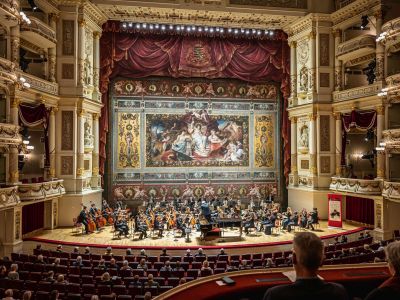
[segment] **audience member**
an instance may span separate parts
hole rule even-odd
[[[18,265],[16,264],[12,264],[10,268],[10,272],[8,274],[8,278],[12,280],[19,280]]]
[[[238,269],[241,270],[252,269],[251,263],[250,265],[247,260],[243,259],[240,264]]]
[[[90,247],[86,246],[88,247],[85,247],[85,252],[83,253],[87,255],[91,254],[91,252]]]
[[[117,269],[117,270],[119,269],[119,265],[117,264],[115,259],[113,258],[112,257],[108,266],[109,269]]]
[[[73,253],[75,254],[79,254],[79,247],[74,247]]]
[[[371,292],[366,298],[365,300],[379,300],[400,299],[400,241],[396,241],[389,244],[386,248],[386,256],[388,264],[389,270],[392,276],[388,279],[376,289]]]
[[[73,262],[73,266],[78,267],[84,267],[84,265],[82,261],[82,257],[81,256],[77,256],[77,257],[74,263]]]
[[[264,296],[264,300],[296,299],[297,300],[315,299],[334,300],[348,299],[347,293],[341,285],[334,283],[329,283],[322,280],[317,276],[317,272],[323,261],[323,244],[320,238],[313,233],[309,232],[302,232],[295,235],[293,242],[293,264],[297,279],[293,284],[273,287],[269,289]]]
[[[164,248],[162,250],[162,254],[161,252],[160,257],[163,256],[169,256],[171,255],[167,254],[167,250],[168,249]]]
[[[129,263],[126,259],[125,261],[124,259],[123,264],[121,268],[121,270],[131,270],[131,266],[130,268]]]
[[[58,300],[59,298],[59,294],[58,290],[52,290],[49,295],[49,300]]]
[[[132,256],[133,254],[132,249],[131,248],[127,248],[126,251],[126,255],[128,256]]]
[[[45,264],[43,255],[39,254],[37,257],[36,261],[34,262],[37,264]]]
[[[182,266],[180,261],[177,261],[174,268],[173,267],[173,271],[184,271],[184,268]]]
[[[149,273],[148,278],[147,282],[146,282],[144,287],[147,288],[155,287],[159,288],[160,286],[158,282],[156,280],[155,282],[152,274],[150,274]]]
[[[346,235],[342,235],[341,237],[341,241],[339,241],[343,244],[348,242],[348,239]]]
[[[196,254],[195,253],[195,257],[206,257],[206,255],[204,253],[202,248],[199,248]]]
[[[7,270],[5,266],[3,265],[1,265],[0,268],[0,279],[6,278],[7,276]]]
[[[59,253],[63,252],[63,248],[62,245],[58,245],[56,249],[56,252],[60,252]]]
[[[32,292],[30,291],[26,291],[23,293],[22,300],[30,300],[32,297]]]
[[[59,266],[60,264],[60,258],[56,258],[52,264],[53,267]]]
[[[210,265],[209,267],[209,263],[207,260],[203,261],[202,267],[199,272],[199,275],[206,273],[210,275],[214,274],[213,273],[213,269],[211,269]]]
[[[140,256],[142,256],[146,258],[147,260],[148,255],[146,253],[145,249],[141,249],[140,254]]]
[[[172,268],[170,264],[170,262],[168,259],[161,268],[160,271],[167,272],[172,272]]]
[[[383,241],[380,241],[379,244],[379,248],[378,246],[377,252],[380,252],[385,250],[384,244]]]
[[[150,292],[146,292],[143,299],[145,300],[149,300],[153,297],[152,296]]]
[[[223,256],[228,255],[224,252],[226,251],[222,248],[221,247],[219,254],[217,255],[217,259],[221,256]]]
[[[188,249],[187,248],[185,256],[188,257],[193,257],[192,253],[191,255],[191,251],[192,250]]]
[[[91,298],[91,300],[99,300],[99,297],[96,295],[92,295]]]
[[[111,255],[112,256],[113,255],[112,251],[112,247],[109,246],[106,248],[105,255]]]
[[[108,285],[112,285],[112,282],[110,274],[107,272],[106,272],[102,274],[101,279],[101,284]]]
[[[139,263],[137,267],[137,269],[144,269],[142,270],[147,271],[147,267],[148,269],[146,262],[144,258],[142,258]]]
[[[49,271],[45,280],[45,281],[53,283],[55,282],[54,276],[54,272],[53,271]]]
[[[99,262],[98,266],[96,267],[101,270],[106,270],[107,268],[106,263],[105,265],[105,260],[103,259],[102,258]]]
[[[364,234],[362,231],[359,235],[358,240],[360,240],[364,239]]]
[[[68,281],[66,281],[63,274],[59,274],[57,277],[56,283],[57,282],[59,284],[68,284]]]
[[[130,285],[137,287],[142,287],[142,281],[141,283],[139,275],[135,275],[133,279],[129,284]]]
[[[179,281],[179,285],[185,284],[186,282],[186,280],[183,276]]]
[[[7,289],[4,293],[5,298],[4,296],[3,300],[14,300],[13,295],[13,290],[11,289]]]

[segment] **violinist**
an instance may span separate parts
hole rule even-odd
[[[147,236],[148,224],[147,226],[148,221],[146,217],[143,213],[136,215],[136,227],[138,232],[140,232],[140,233],[139,239],[147,238]]]
[[[292,228],[292,226],[297,226],[299,221],[298,213],[296,212],[294,212],[294,214],[290,219],[289,224],[288,222],[287,228],[288,232],[291,232]]]
[[[255,216],[253,212],[249,210],[245,216],[245,220],[244,225],[245,233],[248,234],[249,234],[249,229],[255,227]]]
[[[160,238],[164,237],[163,236],[164,225],[162,216],[160,215],[159,215],[155,218],[154,223],[154,230],[158,230],[159,231],[158,236]]]
[[[122,234],[126,237],[127,237],[129,233],[129,229],[127,223],[127,221],[122,218],[118,218],[114,225],[115,231],[119,233],[119,238],[121,235]]]
[[[88,222],[87,207],[85,206],[84,205],[77,219],[78,222],[84,225],[85,229],[85,233],[88,234],[89,231],[88,226]]]

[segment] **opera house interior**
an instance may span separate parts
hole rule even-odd
[[[400,299],[400,184],[400,0],[0,0],[0,299],[110,299],[127,300],[150,299],[297,299]]]

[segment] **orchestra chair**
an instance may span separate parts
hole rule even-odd
[[[84,232],[84,228],[83,224],[77,221],[77,218],[73,218],[73,222],[72,233],[75,234],[82,234],[82,236]]]

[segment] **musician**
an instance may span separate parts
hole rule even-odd
[[[294,212],[294,214],[291,218],[287,226],[288,232],[291,232],[292,228],[292,226],[297,226],[299,221],[298,212],[296,212],[298,211]]]
[[[93,204],[92,202],[91,207],[89,210],[89,215],[95,220],[97,216],[97,209],[94,202]]]
[[[158,236],[160,238],[164,237],[163,236],[164,224],[163,220],[161,216],[157,216],[154,221],[154,230],[158,230],[159,231]]]
[[[88,222],[87,207],[85,206],[84,205],[77,219],[78,222],[84,225],[85,229],[85,233],[88,234],[89,230],[88,229]]]
[[[123,234],[126,238],[129,234],[129,228],[127,224],[127,221],[123,219],[119,218],[118,218],[114,225],[115,231],[119,233],[118,237],[122,236],[120,235]]]
[[[136,221],[136,225],[135,227],[137,232],[141,232],[140,233],[139,239],[147,238],[147,233],[148,227],[146,223],[140,215],[137,215],[136,218],[135,223]]]
[[[306,228],[309,229],[311,226],[311,230],[315,231],[314,230],[314,228],[313,224],[317,224],[318,222],[318,213],[316,208],[315,207],[311,213],[310,211],[310,213],[307,220],[307,224]]]
[[[182,233],[181,237],[185,237],[185,231],[186,227],[182,219],[183,218],[179,216],[177,219],[177,228],[179,231],[180,229]]]
[[[288,206],[286,213],[282,214],[284,215],[284,218],[282,222],[282,229],[285,230],[286,230],[287,227],[290,221],[292,214],[291,208],[289,207]]]
[[[255,216],[254,212],[250,211],[245,215],[246,221],[244,223],[244,230],[246,234],[249,234],[249,229],[255,227]]]
[[[201,211],[203,215],[209,223],[210,221],[211,223],[211,213],[210,208],[207,202],[203,200],[201,203]]]

